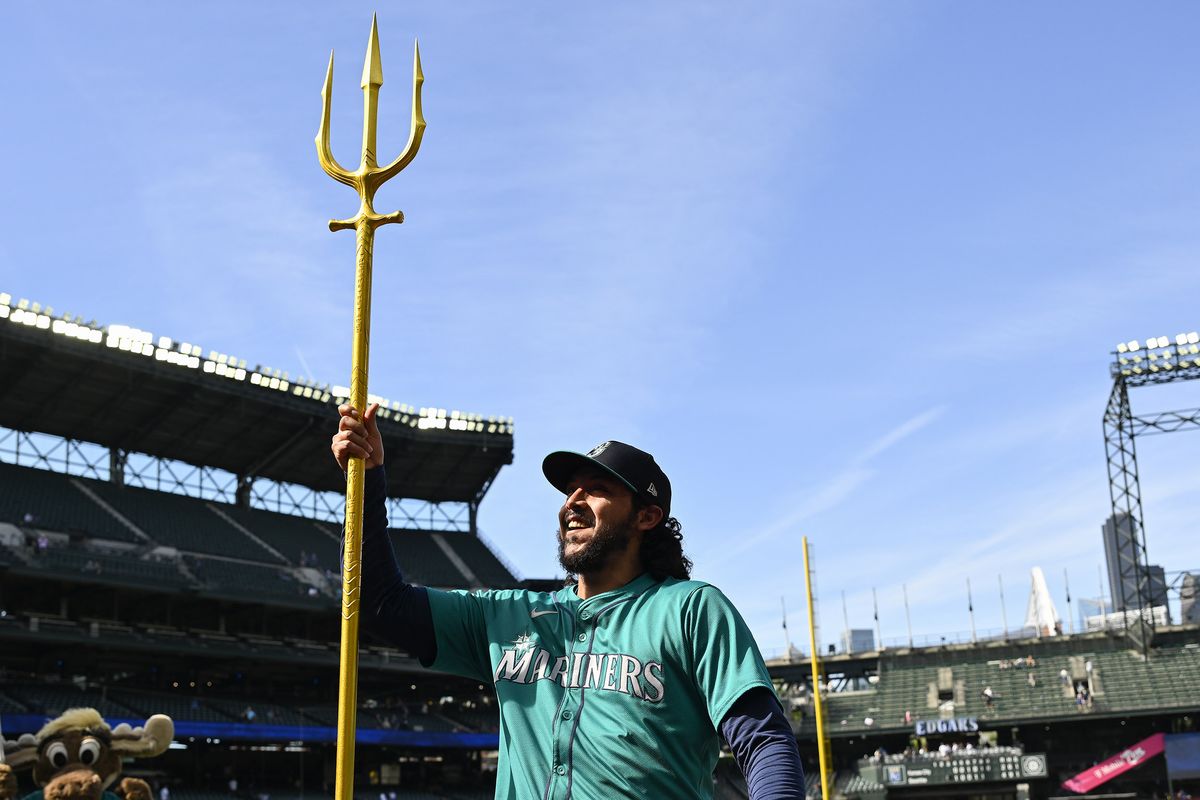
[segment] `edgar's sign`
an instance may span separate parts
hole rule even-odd
[[[944,720],[919,720],[915,723],[914,730],[916,735],[920,736],[949,733],[974,733],[980,730],[977,719],[973,717],[963,717]]]

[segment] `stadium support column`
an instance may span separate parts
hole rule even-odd
[[[124,486],[124,474],[127,457],[127,453],[119,448],[115,447],[109,447],[109,468],[110,482],[117,486]]]
[[[1113,525],[1126,525],[1130,544],[1119,558],[1118,572],[1121,586],[1112,588],[1124,595],[1126,586],[1130,587],[1132,596],[1125,598],[1113,597],[1114,604],[1121,602],[1126,611],[1126,632],[1143,655],[1148,652],[1153,630],[1153,613],[1150,582],[1146,554],[1132,415],[1125,376],[1117,373],[1103,419]],[[1128,613],[1130,604],[1136,605],[1132,617]]]
[[[243,475],[236,476],[235,505],[240,508],[249,508],[250,504],[251,488],[254,480],[253,476]]]

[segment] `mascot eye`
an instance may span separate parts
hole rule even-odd
[[[45,753],[46,757],[55,768],[62,768],[68,763],[69,757],[65,745],[60,742],[53,742],[47,749]]]
[[[99,741],[91,737],[87,737],[81,742],[79,750],[79,761],[85,765],[94,765],[99,759],[101,746]]]

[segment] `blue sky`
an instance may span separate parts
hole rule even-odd
[[[555,575],[553,528],[558,496],[539,474],[544,453],[619,438],[654,452],[670,476],[697,575],[721,586],[740,606],[766,651],[781,649],[780,596],[786,598],[794,641],[804,638],[799,536],[813,540],[825,640],[842,628],[841,591],[854,627],[871,627],[871,587],[878,587],[884,637],[905,636],[901,586],[907,584],[916,635],[968,630],[964,578],[971,577],[980,629],[1001,626],[996,574],[1005,574],[1009,623],[1023,616],[1031,566],[1042,566],[1062,612],[1064,567],[1076,596],[1095,596],[1108,497],[1101,424],[1115,342],[1200,328],[1200,54],[1193,41],[1200,14],[1195,4],[766,3],[750,5],[681,3],[395,5],[379,7],[384,72],[378,149],[390,161],[407,138],[412,36],[421,37],[428,132],[418,160],[378,194],[376,208],[408,216],[377,236],[371,389],[399,401],[515,417],[517,454],[482,505],[481,528],[526,576]],[[313,148],[328,50],[336,48],[333,149],[343,164],[358,163],[361,64],[373,7],[365,4],[103,4],[8,8],[0,62],[5,79],[6,192],[0,195],[0,289],[109,323],[128,324],[336,384],[348,374],[354,237],[324,227],[357,208],[353,194],[321,173]],[[1169,571],[1200,566],[1194,543],[1200,500],[1194,433],[1140,444],[1149,554]],[[1196,407],[1200,393],[1188,385],[1135,391],[1134,412]]]

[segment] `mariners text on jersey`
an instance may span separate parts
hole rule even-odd
[[[643,663],[635,657],[627,654],[591,654],[577,653],[555,657],[547,650],[532,647],[529,634],[522,634],[511,648],[506,648],[493,674],[494,681],[511,681],[517,683],[530,683],[540,680],[558,681],[564,688],[586,688],[630,694],[651,702],[658,702],[663,699],[662,664],[654,661]]]

